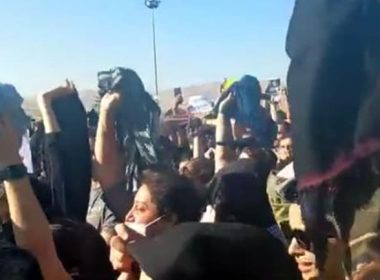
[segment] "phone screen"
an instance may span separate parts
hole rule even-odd
[[[176,97],[178,95],[182,95],[182,90],[179,86],[179,88],[174,88],[174,97]]]

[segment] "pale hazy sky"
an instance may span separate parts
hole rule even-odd
[[[151,33],[151,13],[145,6],[143,0],[0,0],[0,81],[14,84],[23,95],[34,94],[58,85],[67,77],[74,80],[80,89],[96,88],[96,72],[115,66],[124,66],[136,69],[150,91],[154,85]],[[262,79],[277,76],[285,78],[288,64],[288,59],[285,52],[285,37],[294,1],[284,0],[164,0],[156,14],[159,73],[159,84],[161,89],[220,80],[229,75],[238,76],[247,73],[255,75]]]

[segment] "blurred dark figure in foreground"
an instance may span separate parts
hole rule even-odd
[[[348,244],[348,237],[356,209],[366,204],[370,199],[377,184],[378,166],[372,164],[380,148],[380,112],[377,105],[380,101],[380,93],[378,79],[380,72],[380,34],[378,30],[380,23],[380,2],[370,0],[339,1],[321,0],[297,0],[290,24],[287,41],[287,51],[291,61],[288,76],[288,84],[292,122],[295,159],[295,171],[300,193],[299,197],[306,229],[311,238],[320,269],[325,261],[326,243],[331,223],[335,226],[336,234]],[[345,265],[348,275],[351,270],[349,250],[347,248]]]

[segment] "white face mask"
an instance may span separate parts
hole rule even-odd
[[[147,229],[152,227],[156,224],[160,222],[164,217],[165,216],[160,216],[160,217],[154,220],[148,224],[144,224],[133,222],[125,222],[124,224],[131,229],[139,234],[143,236],[147,236]]]
[[[245,152],[243,152],[239,155],[239,159],[250,159],[250,155]]]
[[[210,205],[208,205],[205,212],[203,214],[201,219],[201,223],[214,223],[215,221],[215,215],[216,217],[215,209]]]
[[[132,222],[125,222],[125,225],[129,228],[141,235],[144,236],[146,236],[146,225]]]

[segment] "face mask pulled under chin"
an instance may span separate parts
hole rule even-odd
[[[210,205],[208,205],[204,213],[203,214],[200,222],[203,223],[214,223],[215,221],[216,213],[214,208]]]
[[[143,224],[134,222],[126,222],[124,223],[127,227],[131,229],[137,233],[143,236],[151,236],[156,234],[160,232],[161,231],[160,222],[166,217],[164,216],[160,216],[160,217],[147,224]]]
[[[133,222],[125,222],[124,224],[129,228],[141,235],[144,236],[146,236],[146,227],[147,227],[146,225]]]

